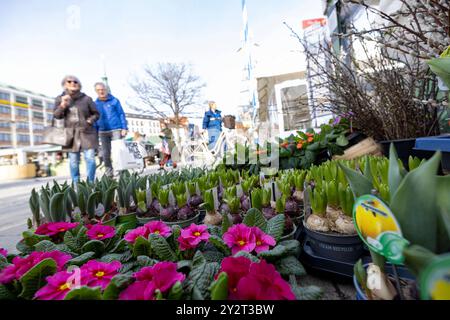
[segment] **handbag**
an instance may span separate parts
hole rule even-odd
[[[120,171],[130,169],[139,168],[143,166],[143,162],[142,155],[138,148],[138,143],[133,141],[127,141],[124,139],[119,139],[111,141],[111,156],[113,164],[114,170]]]
[[[64,119],[57,119],[63,121],[62,127],[61,125],[55,126],[54,118],[52,120],[52,124],[44,129],[43,135],[43,139],[42,143],[56,145],[64,147],[68,147],[72,146],[73,141],[74,137],[74,128],[68,128],[64,127]]]

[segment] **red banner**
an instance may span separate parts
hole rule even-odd
[[[314,18],[316,19],[312,19],[304,20],[302,22],[302,28],[305,29],[311,26],[317,24],[321,24],[319,25],[324,26],[327,22],[326,18]]]

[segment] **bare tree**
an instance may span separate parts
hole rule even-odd
[[[364,0],[344,0],[345,3],[353,4],[363,6],[367,11],[372,13],[381,18],[382,22],[370,30],[365,30],[357,33],[362,34],[366,34],[368,39],[377,41],[385,47],[422,59],[428,59],[436,57],[444,51],[450,44],[450,2],[447,0],[399,0],[400,5],[398,10],[390,14],[386,13],[375,6]],[[379,37],[373,37],[374,31],[383,31],[378,33]]]
[[[184,63],[159,63],[154,66],[145,65],[143,69],[144,73],[142,77],[137,76],[129,83],[135,93],[140,106],[131,105],[132,108],[141,112],[148,112],[154,115],[158,118],[166,118],[173,116],[178,127],[180,117],[187,114],[189,108],[199,104],[202,89],[205,85],[198,76],[194,74],[191,67]]]
[[[348,59],[343,59],[342,54],[337,54],[328,42],[320,44],[317,50],[310,51],[305,41],[301,38],[288,26],[293,34],[304,47],[304,53],[317,68],[317,79],[312,89],[324,92],[323,96],[316,96],[315,104],[319,110],[325,110],[330,111],[337,115],[352,114],[354,126],[367,135],[379,140],[391,140],[433,135],[439,134],[439,121],[443,108],[446,104],[444,95],[440,97],[436,77],[418,56],[412,57],[400,52],[396,54],[388,53],[386,47],[374,40],[370,41],[366,37],[354,32],[348,37],[350,41],[359,43],[363,56],[358,59],[350,52]],[[376,43],[369,49],[368,43]],[[383,38],[376,35],[377,39]],[[383,31],[371,31],[374,33]]]

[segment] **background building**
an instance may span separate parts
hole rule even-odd
[[[45,126],[50,124],[53,116],[54,102],[54,98],[50,97],[24,89],[18,88],[10,85],[0,84],[0,148],[14,148],[28,146],[33,146],[41,143],[43,130]]]
[[[126,113],[126,117],[128,125],[129,132],[132,133],[137,132],[141,134],[145,134],[147,136],[158,136],[161,131],[160,120],[150,116],[130,113]]]
[[[323,87],[322,83],[326,82],[326,76],[320,69],[328,64],[323,53],[321,53],[320,47],[327,47],[330,40],[329,31],[326,18],[321,17],[316,19],[303,20],[302,24],[304,45],[306,50],[314,55],[314,59],[311,59],[310,55],[306,55],[307,73],[307,84],[308,102],[311,113],[311,121],[308,125],[311,127],[318,128],[321,124],[326,123],[332,118],[332,114],[326,109],[329,93],[328,88]]]

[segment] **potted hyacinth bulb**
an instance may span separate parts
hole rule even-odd
[[[160,206],[160,204],[158,198],[158,192],[160,188],[160,184],[155,182],[150,185],[150,187],[152,198],[150,206],[150,208],[155,214],[159,214]]]
[[[204,194],[204,202],[200,207],[206,210],[206,215],[204,219],[204,223],[208,225],[217,225],[215,226],[221,225],[222,221],[222,215],[216,211],[215,206],[213,192],[211,191],[206,191]]]
[[[240,206],[240,198],[236,196],[232,196],[224,199],[224,200],[228,207],[229,211],[228,213],[231,220],[233,224],[238,224],[243,222],[242,213]]]
[[[238,224],[242,222],[242,214],[240,198],[237,195],[237,190],[236,186],[235,186],[224,189],[223,202],[220,206],[220,210],[219,211],[222,215],[227,214],[233,223],[234,224]]]
[[[223,214],[225,213],[228,214],[230,213],[230,210],[228,202],[226,200],[237,196],[237,190],[236,186],[232,186],[234,187],[230,187],[224,190],[222,200],[223,201],[220,205],[219,208],[219,212]]]
[[[160,206],[160,216],[163,221],[168,222],[173,222],[177,220],[177,213],[174,205],[170,204],[169,197],[170,193],[170,189],[166,188],[168,189],[160,189],[158,193],[158,199]]]
[[[250,177],[247,179],[242,181],[241,184],[242,189],[243,193],[240,198],[241,204],[241,209],[245,212],[246,212],[251,208],[250,195],[250,190],[254,184],[252,177]]]
[[[315,231],[324,232],[329,232],[330,228],[328,220],[325,216],[326,215],[327,201],[327,196],[326,192],[318,187],[314,188],[308,187],[307,191],[308,191],[310,201],[311,205],[312,214],[307,217],[306,222],[306,227],[311,230]]]
[[[147,203],[146,191],[145,190],[141,191],[137,190],[136,193],[136,197],[138,201],[136,212],[137,216],[138,224],[143,225],[148,222],[159,219],[159,215],[157,211],[152,210],[151,206],[151,202],[149,206]]]
[[[275,210],[277,214],[283,214],[285,218],[284,228],[283,235],[280,240],[284,240],[293,239],[294,235],[296,231],[296,227],[293,222],[291,218],[286,214],[284,213],[286,204],[286,197],[282,196],[276,200],[275,205]]]
[[[187,198],[186,194],[180,194],[175,196],[177,205],[177,208],[175,208],[175,213],[176,211],[175,217],[176,217],[175,221],[167,221],[166,224],[169,225],[177,225],[183,228],[188,226],[193,223],[197,223],[198,221],[199,213],[197,213],[188,205]]]
[[[190,196],[188,202],[189,206],[194,209],[197,209],[199,206],[203,201],[202,197],[197,192],[197,186],[196,182],[188,182],[187,185],[188,191]]]
[[[338,233],[351,235],[357,233],[353,222],[351,209],[353,205],[354,199],[351,189],[336,181],[332,180],[323,182],[323,187],[326,194],[327,204],[325,218],[331,231],[334,231]],[[344,212],[344,208],[347,213]]]
[[[283,197],[284,196],[286,202],[285,205],[285,209],[284,213],[288,215],[292,219],[298,220],[299,217],[300,219],[300,212],[298,204],[294,197],[292,195],[292,190],[290,182],[288,178],[284,178],[277,181],[277,185]],[[298,222],[300,221],[295,221]]]
[[[303,197],[304,189],[304,184],[307,172],[306,170],[295,171],[291,178],[294,185],[295,186],[295,190],[293,194],[294,199],[299,203],[303,204],[303,200],[304,196]]]

